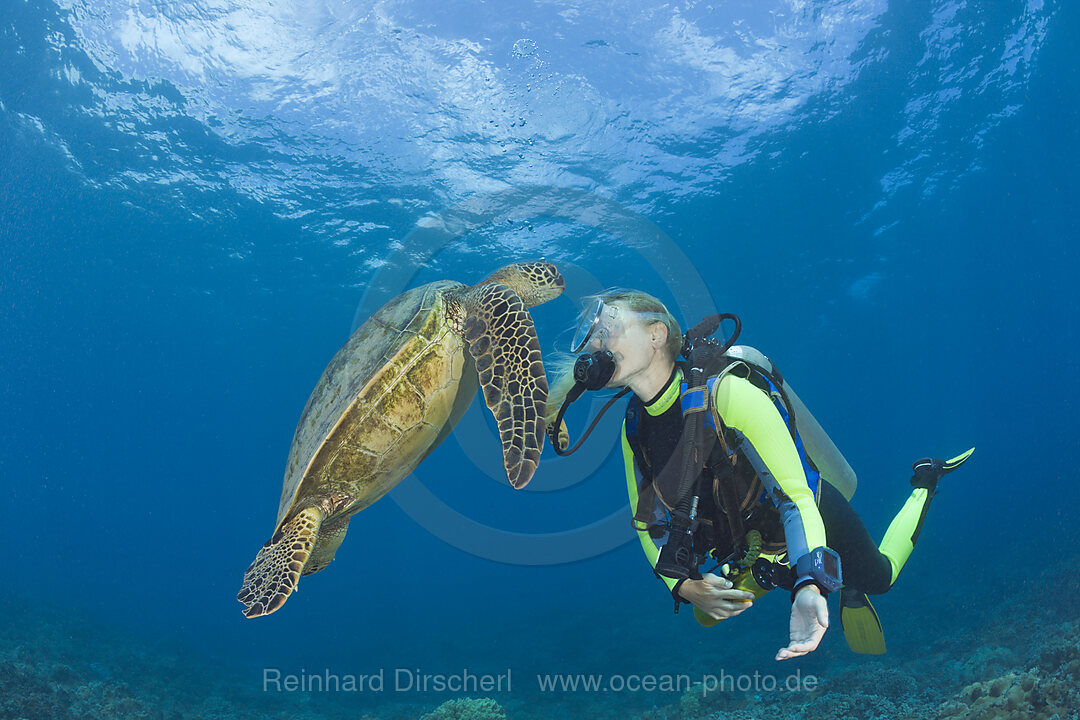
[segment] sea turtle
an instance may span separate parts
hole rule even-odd
[[[542,261],[507,265],[472,288],[454,281],[439,281],[406,292],[391,300],[355,331],[330,362],[308,400],[295,431],[287,463],[275,530],[246,572],[238,597],[248,618],[277,611],[296,588],[299,578],[327,567],[344,538],[350,517],[375,502],[413,470],[451,431],[472,400],[479,382],[487,406],[496,417],[508,481],[517,489],[528,483],[537,467],[544,435],[544,412],[548,389],[535,328],[527,309],[560,295],[565,283],[555,266]]]

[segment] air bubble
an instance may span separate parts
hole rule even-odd
[[[536,55],[538,51],[538,46],[536,42],[527,38],[523,38],[516,41],[513,46],[512,53],[513,57],[521,59],[531,57]]]

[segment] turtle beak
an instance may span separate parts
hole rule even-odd
[[[555,265],[544,262],[521,263],[520,267],[523,273],[529,280],[526,288],[521,296],[527,307],[533,307],[558,297],[565,289],[565,280]]]

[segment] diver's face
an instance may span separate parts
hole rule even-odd
[[[605,309],[589,347],[591,351],[609,350],[613,354],[616,364],[615,372],[608,384],[609,387],[626,386],[634,378],[648,369],[661,353],[663,342],[657,342],[657,332],[645,323],[638,319],[637,314],[615,302]]]

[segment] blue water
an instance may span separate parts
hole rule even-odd
[[[786,639],[786,600],[769,597],[743,617],[707,632],[672,609],[630,532],[614,417],[573,461],[546,454],[529,489],[514,493],[501,481],[491,423],[479,405],[402,488],[357,516],[336,560],[271,617],[245,621],[234,598],[245,567],[271,532],[294,424],[325,364],[365,314],[402,289],[445,277],[471,284],[506,262],[543,257],[565,270],[567,295],[534,311],[545,353],[564,348],[581,297],[601,287],[638,287],[662,297],[690,325],[711,308],[740,313],[744,340],[773,357],[860,474],[855,506],[877,537],[906,495],[910,461],[978,446],[971,465],[944,486],[901,583],[879,603],[896,664],[926,641],[917,619],[956,618],[939,629],[945,639],[967,631],[948,607],[990,611],[1008,598],[1007,577],[1076,555],[1078,347],[1080,77],[1069,47],[1080,26],[1072,3],[848,0],[710,3],[452,2],[4,0],[0,15],[0,523],[7,592],[127,635],[186,649],[196,660],[257,690],[265,667],[363,673],[385,668],[515,673],[515,690],[502,700],[561,704],[584,717],[614,710],[586,695],[538,696],[535,672],[699,672],[703,666],[778,673],[771,658]],[[822,674],[853,661],[836,626],[803,666]],[[378,713],[389,702],[434,706],[453,693],[339,699]],[[634,713],[678,698],[641,693],[620,698]]]

